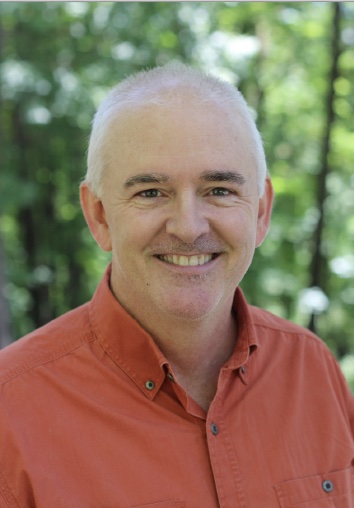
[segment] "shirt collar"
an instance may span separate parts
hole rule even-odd
[[[237,326],[237,339],[234,351],[227,364],[228,368],[233,369],[237,369],[243,366],[248,360],[250,356],[259,346],[256,333],[249,306],[241,289],[238,287],[235,293],[233,305],[233,309],[236,316]]]
[[[110,289],[111,264],[109,265],[89,305],[89,313],[91,325],[96,336],[106,352],[117,365],[123,370],[148,398],[152,399],[163,383],[165,376],[163,366],[167,361],[151,337],[140,325],[122,306],[114,296]]]
[[[92,328],[101,345],[114,362],[124,371],[148,398],[153,399],[164,381],[166,373],[165,366],[168,362],[150,335],[122,306],[114,296],[110,289],[110,283],[111,265],[109,265],[89,305],[89,315]],[[241,290],[237,288],[234,300],[234,310],[237,320],[238,336],[234,352],[228,362],[226,367],[230,369],[238,369],[246,363],[250,355],[258,346],[251,317],[248,306]]]

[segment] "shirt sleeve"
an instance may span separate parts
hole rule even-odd
[[[9,488],[1,472],[0,473],[0,508],[20,508],[20,506],[17,502]]]
[[[354,441],[354,396],[351,391],[345,379],[344,380],[346,390],[347,400],[348,411],[349,419],[352,435]]]
[[[331,353],[330,354],[332,358],[332,363],[334,364],[337,376],[332,376],[333,381],[335,382],[335,378],[338,383],[337,388],[337,395],[338,399],[344,398],[344,402],[346,409],[346,414],[347,414],[352,436],[354,442],[354,396],[344,375],[338,363]]]

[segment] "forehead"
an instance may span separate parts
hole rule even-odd
[[[230,110],[230,106],[207,101],[199,103],[184,97],[184,101],[173,101],[169,104],[147,105],[118,112],[109,125],[104,148],[109,167],[125,177],[131,173],[146,171],[173,171],[178,168],[198,172],[219,169],[230,169],[254,165],[247,127],[241,115],[235,110]]]

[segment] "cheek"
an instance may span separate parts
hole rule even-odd
[[[156,221],[151,220],[147,220],[147,217],[139,216],[142,214],[134,214],[134,216],[127,217],[123,215],[117,217],[111,225],[111,234],[113,241],[113,249],[129,260],[136,252],[142,252],[149,244],[157,233]]]
[[[219,232],[223,231],[225,239],[229,239],[230,243],[241,244],[248,244],[250,240],[255,241],[257,229],[257,220],[253,213],[246,211],[235,213],[230,213],[223,222],[219,222],[218,230]]]

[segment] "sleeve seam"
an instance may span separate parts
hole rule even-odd
[[[1,471],[0,472],[0,493],[6,504],[9,508],[20,508],[20,506],[17,502],[5,479]]]

